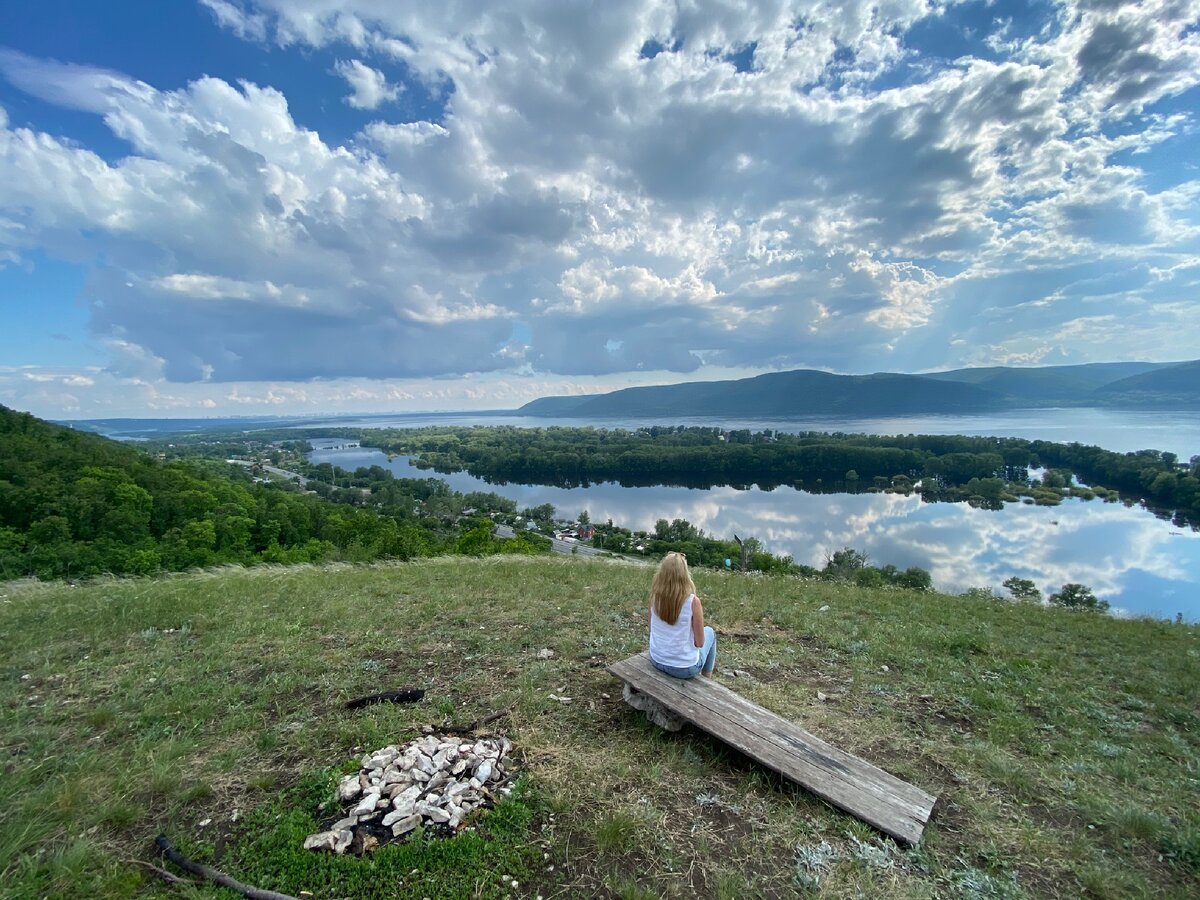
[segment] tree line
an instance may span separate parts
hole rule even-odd
[[[564,427],[532,428],[493,426],[363,430],[348,432],[364,443],[389,453],[415,456],[416,465],[442,472],[465,470],[485,480],[575,487],[608,480],[629,486],[661,484],[695,487],[758,485],[765,490],[784,484],[811,491],[909,490],[917,481],[926,500],[970,500],[985,506],[1018,499],[1050,503],[1069,495],[1115,499],[1118,493],[1195,524],[1200,521],[1200,455],[1182,464],[1174,454],[1150,450],[1122,454],[1093,446],[1021,439],[951,435],[906,435],[888,436],[811,432],[793,434],[683,426],[663,426],[634,430]],[[1044,470],[1042,478],[1031,478],[1030,470]]]
[[[163,460],[128,445],[56,425],[0,406],[0,577],[74,578],[100,573],[137,575],[221,564],[290,563],[413,557],[456,552],[533,552],[534,546],[526,540],[500,542],[490,538],[490,520],[462,516],[462,510],[485,500],[457,495],[440,479],[394,480],[368,479],[369,490],[318,485],[312,494],[290,484],[256,483],[250,473],[216,459]]]

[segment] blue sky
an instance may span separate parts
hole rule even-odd
[[[52,0],[0,7],[0,402],[56,418],[509,408],[537,396],[807,367],[850,373],[1200,357],[1200,12],[1191,4],[1105,0],[952,2],[570,2],[380,4],[371,0],[128,0],[112,4]]]

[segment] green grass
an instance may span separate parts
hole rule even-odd
[[[0,898],[178,896],[129,860],[158,861],[152,841],[161,830],[183,851],[256,886],[322,898],[550,896],[675,897],[884,896],[892,897],[1195,896],[1200,870],[1200,642],[1196,628],[1003,603],[805,581],[699,572],[696,580],[719,636],[720,666],[749,672],[729,687],[942,798],[920,847],[904,849],[699,732],[661,733],[624,704],[604,665],[643,648],[648,569],[584,559],[459,557],[373,567],[231,569],[150,580],[100,581],[84,586],[3,584],[0,594]],[[448,841],[419,838],[360,859],[307,854],[298,845],[327,818],[330,785],[364,750],[413,738],[424,723],[463,723],[499,709],[523,766],[522,789],[470,831]],[[422,703],[343,710],[350,697],[411,685],[428,690]],[[228,896],[200,885],[188,896]]]

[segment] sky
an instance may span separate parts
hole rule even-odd
[[[1123,4],[1115,0],[826,2],[487,0],[399,3],[382,0],[45,0],[0,5],[0,404],[56,419],[509,409],[536,397],[808,367],[846,373],[1200,358],[1200,6],[1192,0]]]

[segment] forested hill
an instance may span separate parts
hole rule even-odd
[[[965,369],[922,375],[883,373],[861,376],[838,375],[812,370],[772,373],[745,379],[633,388],[584,397],[546,397],[530,402],[518,410],[523,414],[548,417],[659,416],[711,416],[782,417],[802,415],[877,415],[985,412],[1033,406],[1088,406],[1153,405],[1169,408],[1200,408],[1200,361],[1181,363],[1114,363],[1034,368],[996,367]]]
[[[99,573],[141,575],[217,564],[292,563],[341,559],[360,561],[478,550],[476,539],[489,541],[490,523],[476,536],[471,519],[459,527],[457,514],[469,499],[478,508],[490,501],[516,506],[493,495],[457,495],[438,479],[394,479],[384,471],[369,489],[324,487],[326,500],[289,483],[256,483],[246,470],[217,459],[168,462],[113,440],[50,423],[0,406],[0,580],[29,576],[43,578],[76,577]],[[523,551],[508,541],[505,552]]]
[[[896,414],[940,411],[961,413],[1006,408],[1006,397],[987,388],[964,383],[939,381],[920,376],[889,374],[843,376],[812,370],[796,370],[731,381],[697,382],[666,386],[629,388],[602,395],[578,398],[545,397],[525,405],[520,411],[524,414],[554,416],[612,416],[731,415],[773,417],[801,414]]]
[[[1114,402],[1122,402],[1155,405],[1167,403],[1178,397],[1190,397],[1194,400],[1200,396],[1200,360],[1199,360],[1133,375],[1102,386],[1097,391]]]

